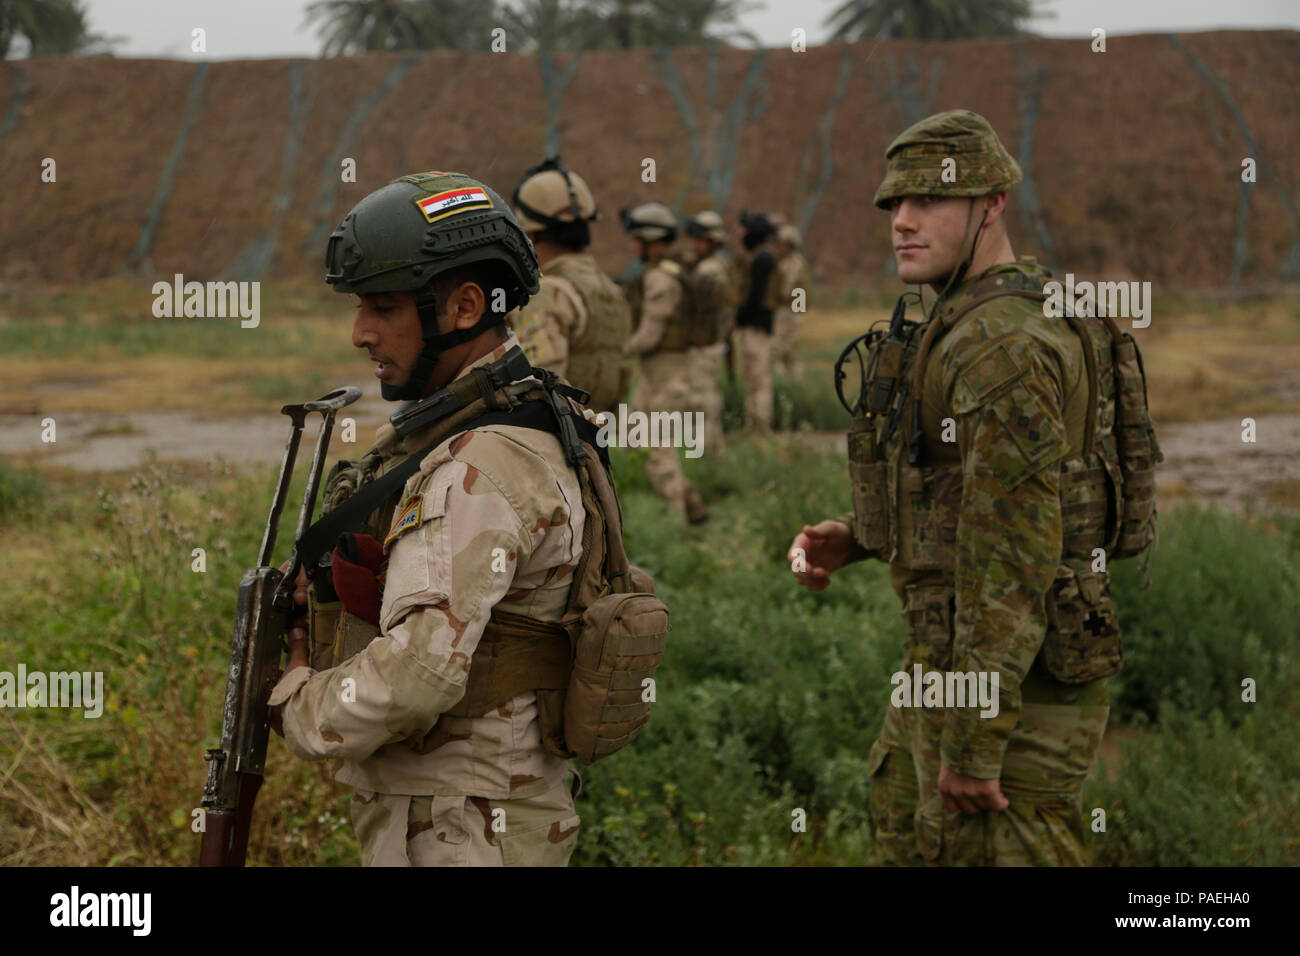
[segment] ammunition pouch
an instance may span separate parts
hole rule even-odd
[[[875,427],[869,418],[855,418],[848,434],[848,456],[853,508],[853,538],[867,553],[865,557],[887,558],[894,548],[890,533],[892,523],[887,484],[886,463],[877,457]]]
[[[916,570],[939,570],[950,574],[956,571],[956,536],[962,498],[962,468],[959,461],[930,466],[913,467],[902,462],[902,443],[897,443],[893,450],[898,459],[899,487],[897,495],[897,545],[898,559],[903,566]]]
[[[1119,627],[1111,595],[1108,572],[1094,572],[1087,561],[1071,559],[1060,565],[1046,601],[1048,623],[1044,641],[1037,660],[1048,676],[1063,683],[1082,684],[1108,677],[1116,673],[1123,663]]]
[[[902,614],[906,622],[910,641],[904,660],[904,667],[909,673],[913,665],[920,664],[924,671],[948,671],[952,668],[955,610],[955,592],[952,586],[945,584],[913,584],[906,588]]]
[[[1156,532],[1155,466],[1163,458],[1149,414],[1144,371],[1137,346],[1131,335],[1120,332],[1112,320],[1108,320],[1112,332],[1117,383],[1115,431],[1123,480],[1123,499],[1121,505],[1121,523],[1117,544],[1111,559],[1137,556],[1152,543]]]
[[[381,632],[378,627],[359,617],[344,610],[341,600],[321,601],[317,599],[317,583],[313,582],[309,589],[309,657],[312,668],[318,671],[338,666],[367,646]]]

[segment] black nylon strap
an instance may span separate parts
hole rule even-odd
[[[362,521],[402,487],[418,469],[423,459],[439,445],[464,431],[490,424],[505,424],[549,432],[562,438],[556,414],[545,400],[535,399],[520,403],[511,410],[489,411],[441,437],[437,442],[413,454],[398,467],[363,487],[339,507],[323,516],[311,526],[296,543],[296,552],[309,577],[313,575],[322,556],[334,548],[340,535],[359,526]],[[597,449],[605,467],[609,467],[608,452],[597,440],[597,428],[577,413],[568,416],[579,436]]]

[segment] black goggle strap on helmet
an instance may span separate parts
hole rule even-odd
[[[581,213],[580,203],[568,169],[561,162],[558,155],[545,159],[540,163],[526,171],[516,187],[512,198],[515,205],[530,218],[552,227],[560,225],[563,221],[540,211],[523,201],[520,194],[523,186],[529,179],[543,172],[558,171],[564,179],[570,200],[570,208],[575,222],[596,220],[598,216],[595,210],[589,220],[585,220]]]

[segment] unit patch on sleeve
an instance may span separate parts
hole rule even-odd
[[[390,544],[407,532],[419,526],[421,522],[422,500],[423,495],[415,495],[395,518],[391,529],[385,539],[383,546],[386,552]]]
[[[1000,344],[988,351],[971,366],[966,369],[960,376],[974,400],[974,404],[981,404],[1010,381],[1021,377],[1024,371],[1013,360],[1004,345]]]
[[[491,199],[483,189],[476,187],[466,187],[445,191],[414,200],[430,223],[460,212],[476,209],[491,208],[493,204]]]

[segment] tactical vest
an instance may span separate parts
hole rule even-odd
[[[1049,626],[1041,657],[1050,676],[1065,683],[1083,683],[1113,674],[1121,662],[1118,631],[1106,573],[1091,570],[1095,549],[1102,548],[1109,560],[1135,556],[1154,543],[1157,534],[1154,465],[1163,459],[1148,412],[1144,371],[1135,341],[1108,317],[1066,317],[1081,342],[1090,386],[1083,448],[1059,464],[1063,554],[1047,605]],[[927,358],[938,339],[985,301],[1010,294],[1043,301],[1043,293],[1004,287],[979,296],[954,313],[923,323],[896,324],[870,342],[861,400],[847,439],[854,511],[854,539],[869,555],[914,571],[955,572],[956,530],[962,502],[962,463],[924,464],[918,418]],[[943,620],[949,629],[954,611],[951,588],[926,596],[933,608],[907,608],[909,625],[924,629],[926,619]]]
[[[594,428],[576,413],[569,445],[581,445],[581,460],[576,464],[585,512],[582,553],[560,621],[543,621],[494,609],[472,658],[464,696],[445,715],[478,718],[527,690],[536,694],[543,744],[550,753],[591,763],[622,748],[638,735],[651,713],[643,688],[660,664],[669,626],[669,611],[653,593],[653,578],[628,562],[622,543],[621,511]],[[494,422],[557,432],[565,445],[564,429],[552,408],[562,400],[555,393],[517,383],[492,391],[481,367],[451,385],[467,403],[429,431],[420,459],[454,434]],[[309,588],[312,666],[318,670],[336,666],[360,651],[381,633],[379,628],[347,612],[329,592],[323,577]],[[412,456],[387,454],[375,447],[357,465],[341,460],[328,477],[325,497],[327,513],[341,507],[368,485]],[[396,492],[356,530],[380,537],[390,523],[402,489]],[[430,752],[450,740],[449,722],[440,718],[426,736],[407,744],[420,753]]]
[[[691,343],[693,347],[707,347],[724,341],[730,331],[736,305],[729,267],[719,254],[715,252],[695,263],[687,272],[691,286],[697,318],[692,325]],[[707,264],[713,264],[717,269],[700,271]]]
[[[799,251],[795,251],[777,261],[775,271],[778,275],[777,301],[780,308],[790,309],[792,305],[792,296],[795,288],[804,288],[806,292],[808,263]]]
[[[751,250],[742,250],[732,261],[733,292],[737,306],[743,305],[749,298],[753,260],[761,253],[766,251],[773,256],[773,267],[765,287],[759,306],[766,310],[774,310],[783,304],[779,263],[771,243],[767,241]]]
[[[664,334],[655,352],[682,351],[692,346],[691,328],[694,316],[693,290],[685,278],[683,267],[675,261],[666,257],[646,264],[627,286],[627,298],[635,326],[640,326],[644,299],[644,282],[647,271],[654,266],[660,269],[676,280],[680,290],[679,306],[668,319]]]
[[[587,308],[588,318],[585,330],[570,342],[567,377],[570,382],[589,393],[588,406],[596,410],[612,410],[625,399],[631,375],[629,365],[621,350],[630,333],[632,320],[627,301],[618,286],[601,271],[591,255],[561,255],[546,265],[544,273],[565,279],[575,287]]]

